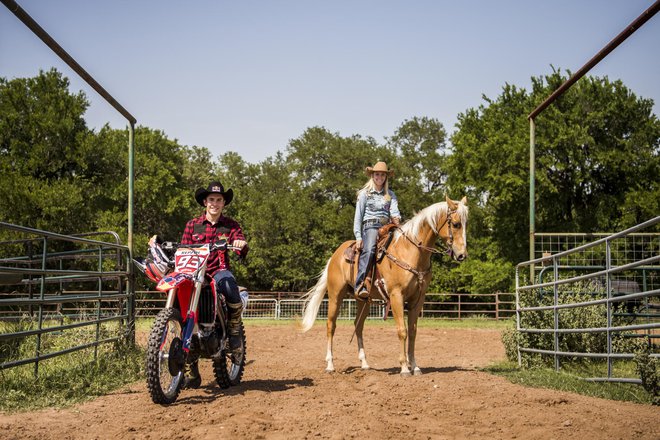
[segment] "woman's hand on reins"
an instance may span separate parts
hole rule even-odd
[[[361,250],[363,246],[363,242],[360,238],[359,240],[356,240],[356,248],[357,250]]]

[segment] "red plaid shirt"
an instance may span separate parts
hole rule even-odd
[[[181,244],[199,244],[212,243],[220,239],[226,239],[230,245],[235,240],[245,240],[241,227],[235,220],[221,215],[220,219],[214,224],[206,219],[206,213],[199,217],[192,219],[187,223],[181,240]],[[213,252],[209,258],[207,265],[207,274],[211,276],[219,270],[230,270],[229,260],[227,254],[227,250],[223,252]],[[243,250],[247,250],[247,245]]]

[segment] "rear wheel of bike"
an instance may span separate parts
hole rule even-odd
[[[147,386],[153,402],[159,404],[169,404],[174,402],[178,396],[182,386],[184,377],[185,354],[183,349],[182,332],[182,320],[178,309],[168,308],[160,311],[155,320],[148,341],[146,363]]]
[[[242,322],[240,326],[241,349],[234,352],[225,351],[223,355],[213,360],[213,367],[216,380],[221,389],[226,389],[233,385],[239,385],[244,371],[246,356],[246,338]]]

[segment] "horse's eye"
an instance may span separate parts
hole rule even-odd
[[[461,223],[459,222],[455,222],[454,224],[453,222],[453,227],[458,229],[459,228],[461,227]]]

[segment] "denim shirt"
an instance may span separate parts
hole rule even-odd
[[[401,216],[398,207],[398,202],[396,196],[392,190],[388,190],[391,198],[388,202],[385,198],[384,190],[379,191],[370,190],[362,190],[358,195],[357,203],[355,212],[354,223],[354,233],[357,240],[362,240],[362,225],[364,221],[371,220],[381,219],[383,225],[388,222],[393,218],[400,218]]]

